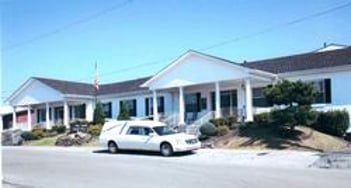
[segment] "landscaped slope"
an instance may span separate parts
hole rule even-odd
[[[214,142],[214,147],[220,148],[233,149],[284,149],[297,150],[320,151],[337,151],[344,150],[348,148],[348,142],[336,137],[331,136],[306,127],[296,127],[295,134],[291,135],[287,137],[282,135],[271,129],[267,128],[245,128],[238,131],[222,137],[218,137]]]

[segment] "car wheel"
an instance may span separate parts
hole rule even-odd
[[[108,151],[111,153],[117,153],[118,149],[117,144],[114,142],[112,141],[108,143]]]
[[[162,155],[165,156],[171,156],[173,154],[173,150],[172,146],[168,143],[163,143],[161,146],[160,150]]]

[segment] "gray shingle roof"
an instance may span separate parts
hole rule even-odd
[[[317,53],[315,52],[303,54],[289,56],[271,59],[256,61],[240,64],[236,63],[232,61],[217,57],[206,54],[205,55],[225,61],[229,63],[234,63],[246,67],[265,71],[273,73],[281,73],[305,70],[311,69],[332,67],[344,65],[351,65],[351,47],[332,51],[321,52]],[[51,79],[46,78],[32,77],[38,80],[51,87],[65,94],[91,95],[95,94],[94,84]],[[144,83],[152,77],[145,77],[137,79],[114,83],[108,84],[101,84],[100,89],[98,94],[101,95],[113,94],[145,90],[147,89],[139,87]]]
[[[89,95],[91,95],[89,96],[95,95],[95,89],[93,84],[77,82],[68,81],[52,79],[46,78],[34,77],[32,78],[38,80],[41,82],[65,94],[66,94]],[[138,87],[147,80],[151,78],[152,77],[143,77],[145,78],[140,78],[138,79],[120,82],[108,84],[103,84],[99,85],[99,90],[98,94],[100,95],[113,94],[129,92],[137,91],[142,90],[147,90],[143,88]]]
[[[145,77],[143,78],[142,78],[120,82],[108,84],[104,84],[100,86],[99,95],[114,94],[129,92],[144,90],[147,90],[147,88],[141,88],[140,85],[141,85],[149,79],[152,77]]]
[[[95,92],[94,85],[92,84],[77,82],[68,81],[52,79],[46,78],[34,77],[32,78],[38,80],[41,82],[59,91],[64,94],[69,94],[88,95],[94,95]]]
[[[282,57],[271,59],[250,62],[241,64],[241,65],[246,67],[265,71],[273,73],[282,73],[312,69],[322,68],[333,67],[344,65],[351,65],[351,47],[348,48],[330,51],[322,52],[315,52],[297,55]]]

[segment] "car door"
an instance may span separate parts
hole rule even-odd
[[[145,132],[144,127],[140,126],[130,126],[124,138],[124,143],[125,149],[140,150],[147,150],[147,144],[144,144],[148,141],[149,137]]]
[[[142,150],[158,151],[159,149],[159,141],[157,133],[152,129],[148,127],[144,127],[142,132],[144,135],[143,140],[142,138],[141,147],[144,149]]]

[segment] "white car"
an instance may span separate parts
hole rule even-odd
[[[99,139],[101,145],[108,148],[109,152],[115,153],[119,150],[139,150],[158,151],[164,156],[169,156],[176,152],[192,151],[200,148],[201,144],[197,137],[193,135],[189,135],[184,133],[178,133],[171,129],[165,124],[160,122],[150,121],[119,121],[113,120],[105,123],[102,129]]]

